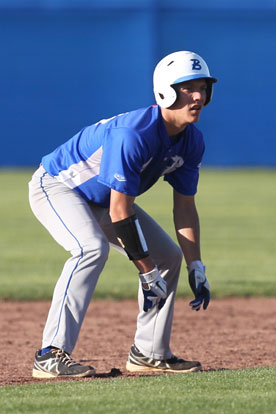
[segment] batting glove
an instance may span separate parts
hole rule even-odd
[[[188,267],[189,277],[189,283],[192,290],[195,296],[195,299],[189,303],[193,310],[199,311],[203,303],[203,309],[206,310],[210,301],[210,286],[206,277],[205,272],[205,267],[202,262],[197,260],[190,263]]]
[[[158,309],[161,309],[164,305],[166,301],[167,293],[167,283],[161,276],[157,267],[156,267],[151,271],[143,274],[139,273],[139,277],[142,284],[142,289],[144,297],[144,302],[143,309],[146,313],[150,309],[158,305]]]

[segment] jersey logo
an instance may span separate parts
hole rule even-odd
[[[193,62],[192,69],[193,70],[201,70],[202,68],[202,67],[199,60],[197,59],[189,59]]]
[[[126,180],[126,179],[123,175],[116,173],[114,174],[114,178],[120,182],[125,182]]]
[[[184,161],[182,157],[176,155],[176,156],[171,157],[169,161],[170,163],[170,165],[167,165],[167,166],[164,171],[163,171],[161,175],[164,175],[172,172],[178,168],[180,168],[184,163]]]

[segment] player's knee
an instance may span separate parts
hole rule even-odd
[[[173,272],[171,273],[176,273],[180,271],[181,263],[182,265],[183,255],[182,251],[179,246],[175,244],[171,244],[167,249],[166,254],[164,254],[157,259],[157,265],[160,270],[164,270],[168,269]]]
[[[165,262],[165,266],[175,272],[179,271],[182,263],[183,258],[183,254],[181,249],[176,244],[172,246],[171,246],[167,253],[166,257],[164,257]]]
[[[109,245],[108,241],[106,239],[102,239],[97,241],[96,246],[94,243],[93,246],[92,252],[95,257],[100,258],[102,259],[100,260],[106,261],[108,257],[110,248]]]
[[[105,262],[107,259],[109,254],[110,246],[109,248],[109,243],[105,238],[101,238],[96,240],[94,239],[87,241],[83,248],[84,255],[87,257],[92,261],[98,261]]]
[[[175,264],[180,266],[182,262],[183,258],[183,253],[180,247],[176,245],[170,255],[171,260],[172,259]]]
[[[107,240],[103,240],[101,243],[99,250],[99,253],[102,258],[106,261],[108,259],[110,248],[109,242]]]

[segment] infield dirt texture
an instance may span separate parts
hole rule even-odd
[[[204,370],[237,369],[276,365],[275,345],[276,341],[275,318],[276,298],[231,298],[222,300],[213,300],[207,311],[193,312],[188,306],[188,301],[180,299],[176,300],[171,346],[174,353],[184,358],[200,360]],[[73,354],[73,358],[95,367],[97,371],[96,378],[82,379],[82,381],[88,381],[117,376],[132,377],[137,375],[129,373],[124,369],[129,349],[132,343],[136,325],[136,318],[138,309],[136,301],[127,300],[118,302],[104,301],[92,301],[83,325],[77,346]],[[1,301],[0,306],[0,324],[1,328],[0,345],[1,350],[0,357],[0,385],[33,383],[49,381],[34,379],[31,375],[34,353],[40,346],[42,332],[50,304],[49,302],[17,302]]]

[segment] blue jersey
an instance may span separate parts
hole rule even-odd
[[[178,192],[185,195],[192,195],[196,193],[199,174],[199,168],[204,151],[204,143],[202,133],[192,124],[188,125],[180,135],[172,138],[168,136],[163,120],[159,106],[155,105],[118,115],[109,119],[105,119],[84,128],[69,140],[52,152],[42,158],[42,165],[49,174],[81,195],[86,199],[107,208],[110,202],[110,188],[131,196],[136,196],[145,192],[162,176]]]

